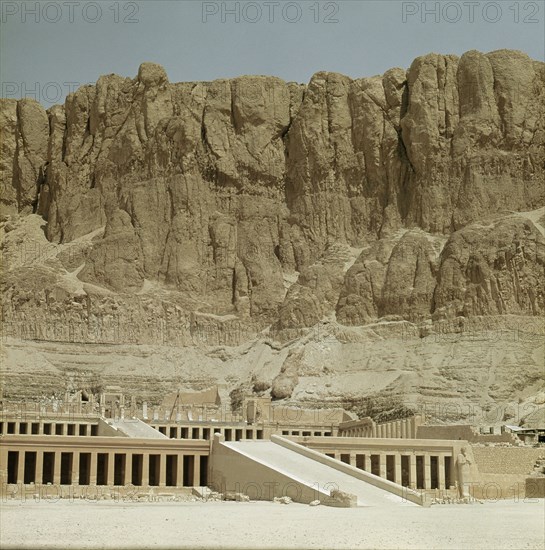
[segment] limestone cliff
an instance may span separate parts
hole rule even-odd
[[[380,319],[406,320],[420,325],[483,316],[517,315],[541,318],[545,308],[545,241],[543,223],[545,196],[545,65],[517,51],[502,50],[484,54],[472,50],[460,57],[431,54],[416,59],[407,71],[397,68],[377,77],[354,79],[335,73],[316,73],[307,86],[262,76],[194,83],[170,83],[162,67],[144,62],[134,80],[110,74],[68,96],[65,104],[46,111],[34,100],[0,100],[2,137],[0,165],[3,236],[3,318],[7,333],[15,337],[74,342],[140,343],[177,345],[240,344],[263,332],[284,343],[325,321],[340,327],[364,326]]]

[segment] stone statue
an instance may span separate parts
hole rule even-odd
[[[469,490],[469,486],[470,470],[471,461],[467,455],[467,448],[463,447],[457,457],[458,486],[459,498],[470,498]]]

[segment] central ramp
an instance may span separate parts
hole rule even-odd
[[[138,419],[108,419],[104,421],[114,429],[118,431],[120,435],[127,437],[140,438],[167,439],[167,436],[145,423]]]
[[[336,490],[356,496],[357,506],[375,506],[386,507],[422,504],[420,495],[413,493],[407,496],[408,490],[398,485],[306,448],[289,440],[276,436],[270,441],[249,441],[225,442],[216,436],[212,449],[211,466],[212,483],[218,489],[239,491],[257,499],[268,500],[281,496],[289,496],[296,501],[306,503],[317,500],[326,505],[339,506],[339,501],[331,496],[332,491]]]

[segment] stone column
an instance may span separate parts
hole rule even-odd
[[[53,484],[60,484],[61,480],[61,452],[57,450],[54,454],[54,469]]]
[[[142,486],[145,487],[149,486],[149,453],[143,453],[142,460]]]
[[[25,453],[24,451],[20,451],[18,452],[17,477],[17,483],[19,484],[24,482],[24,473],[25,457]]]
[[[44,435],[44,423],[43,419],[40,419],[39,422],[38,435]]]
[[[457,474],[457,470],[456,455],[455,450],[453,447],[452,454],[453,455],[447,455],[451,457],[450,464],[450,476],[449,474],[450,482],[450,486],[447,487],[448,490],[451,487],[455,488],[454,487],[456,486]]]
[[[371,429],[371,436],[372,438],[376,438],[377,436],[377,427],[375,423],[373,423]]]
[[[379,455],[379,467],[380,477],[385,479],[387,478],[386,465],[386,455],[384,452],[380,452]]]
[[[431,486],[431,473],[430,456],[428,452],[427,451],[424,455],[424,488],[428,490]]]
[[[40,450],[36,452],[36,475],[35,480],[36,484],[42,484],[43,478],[43,462],[44,452]]]
[[[181,487],[183,486],[184,464],[183,455],[178,453],[177,458],[177,468],[176,481],[177,487]]]
[[[418,488],[417,487],[417,474],[416,459],[416,455],[412,454],[410,455],[409,456],[409,486],[414,489]]]
[[[404,418],[401,422],[401,438],[407,438],[407,420],[405,419]]]
[[[97,480],[97,452],[92,451],[91,454],[90,461],[89,484],[92,486],[96,486]]]
[[[166,455],[163,451],[159,456],[160,456],[159,461],[159,470],[160,468],[159,477],[159,486],[161,487],[165,487],[166,485]]]
[[[72,454],[72,485],[79,485],[79,458],[80,452],[75,450]]]
[[[395,482],[400,485],[402,484],[402,474],[401,459],[401,455],[397,453],[395,455],[394,453],[395,469]]]
[[[196,455],[195,454],[193,463],[194,467],[193,476],[193,486],[197,486],[196,487],[200,486],[200,455]]]
[[[402,438],[402,421],[397,420],[395,426],[396,424],[396,432],[395,437],[398,438]]]
[[[349,461],[350,465],[356,467],[356,454],[354,453],[350,453],[349,457]]]
[[[108,455],[107,478],[107,486],[111,486],[110,487],[114,485],[115,463],[115,453],[111,452]]]
[[[0,446],[0,483],[7,483],[8,460],[8,449],[4,446]]]
[[[124,483],[125,485],[132,484],[132,453],[126,453],[125,458],[125,470]]]
[[[445,486],[445,461],[444,456],[443,454],[439,454],[437,458],[438,464],[438,488],[441,489],[447,489],[449,488]]]
[[[392,423],[390,422],[389,421],[386,425],[386,438],[391,438],[392,436]]]
[[[364,454],[364,471],[369,472],[371,472],[371,457],[370,453],[366,451],[366,452],[362,453]]]

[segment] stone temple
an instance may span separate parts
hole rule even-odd
[[[358,419],[342,409],[308,409],[272,403],[270,398],[244,397],[239,413],[224,408],[216,386],[201,392],[175,392],[166,396],[160,407],[138,407],[116,387],[110,387],[97,398],[80,391],[53,405],[2,401],[0,470],[3,498],[20,499],[60,498],[137,499],[157,498],[171,500],[193,493],[202,496],[264,500],[287,497],[302,504],[316,501],[331,506],[382,506],[411,503],[427,507],[431,502],[452,502],[513,496],[544,497],[545,477],[543,471],[545,428],[516,430],[506,427],[499,433],[481,433],[467,425],[430,425],[420,415],[380,424],[369,418]]]
[[[461,55],[427,54],[381,75],[358,78],[320,70],[305,85],[270,76],[243,76],[198,82],[171,82],[163,66],[144,61],[133,78],[109,74],[68,94],[64,103],[47,108],[29,97],[0,99],[0,245],[2,304],[0,384],[0,495],[2,507],[1,546],[53,545],[68,531],[79,535],[82,546],[102,529],[132,537],[126,544],[198,547],[202,531],[226,546],[290,546],[297,536],[311,547],[367,548],[434,547],[435,536],[448,548],[515,547],[521,540],[541,549],[535,527],[545,499],[545,64],[520,51],[503,49],[484,53],[472,49]],[[244,511],[247,529],[230,529],[233,505]],[[108,548],[118,541],[102,537],[97,545]],[[415,530],[427,540],[406,537]]]

